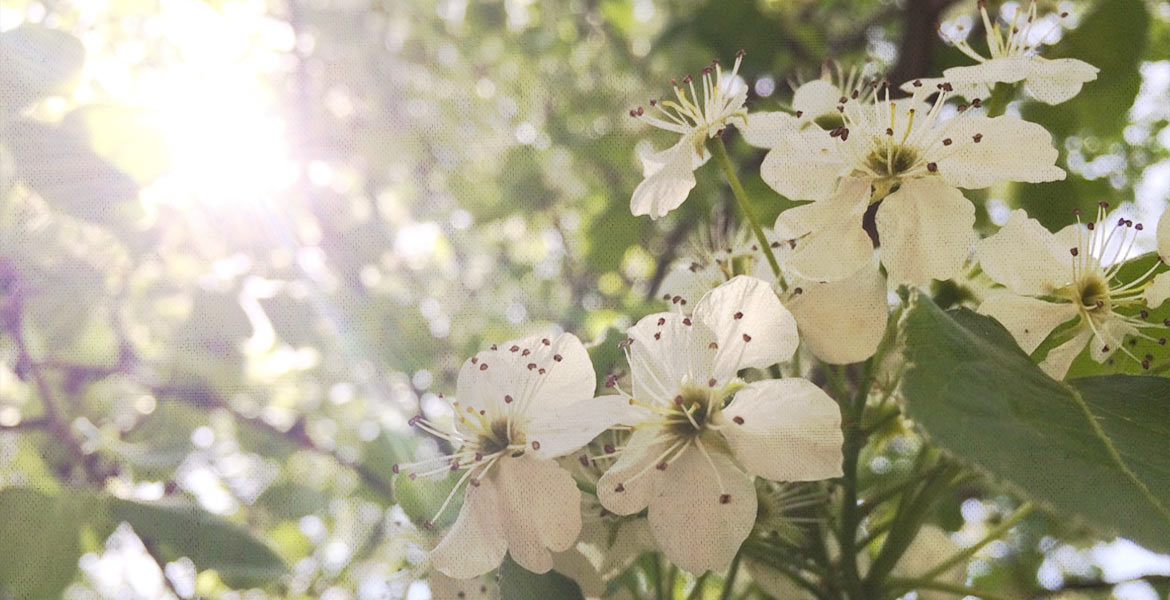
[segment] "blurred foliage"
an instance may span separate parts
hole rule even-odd
[[[615,345],[633,318],[663,308],[655,289],[672,259],[692,253],[693,238],[731,206],[716,167],[704,166],[691,201],[662,221],[631,218],[627,202],[640,176],[635,149],[652,135],[624,112],[666,92],[670,81],[744,48],[751,107],[774,108],[790,101],[788,81],[815,78],[828,57],[847,67],[867,60],[908,80],[966,61],[936,37],[933,21],[973,14],[973,3],[938,0],[721,1],[677,0],[214,0],[0,0],[0,378],[0,598],[113,596],[132,581],[135,597],[239,598],[231,589],[255,586],[271,597],[400,598],[427,573],[421,552],[438,538],[418,526],[436,510],[450,481],[407,486],[394,478],[392,464],[443,450],[407,428],[411,414],[443,415],[437,393],[451,393],[461,360],[489,343],[555,325],[590,339],[600,385],[625,363]],[[1165,201],[1170,156],[1170,90],[1149,73],[1170,70],[1170,4],[1156,0],[1096,0],[1071,4],[1081,22],[1049,50],[1101,66],[1101,78],[1070,103],[1050,108],[1021,99],[1011,108],[1050,127],[1070,171],[1068,181],[971,193],[990,231],[997,207],[1022,206],[1052,229],[1070,222],[1072,207],[1152,197],[1135,212]],[[1037,518],[1006,557],[984,559],[977,578],[1012,598],[1040,592],[1035,574],[1057,543],[1087,544],[1100,533]],[[999,482],[978,480],[940,501],[929,517],[951,531],[963,527],[965,501],[1004,508]],[[906,476],[916,447],[895,420],[872,457],[894,465],[862,483],[871,492]],[[787,206],[757,177],[761,151],[732,143],[744,182],[765,223]],[[110,583],[115,564],[151,565]],[[558,576],[526,583],[527,589],[564,589]],[[142,544],[121,543],[120,524],[127,522]],[[507,565],[502,586],[530,577]]]

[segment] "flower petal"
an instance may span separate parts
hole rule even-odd
[[[745,141],[750,145],[757,147],[770,149],[776,146],[786,134],[797,132],[801,123],[799,119],[785,112],[776,111],[753,113],[748,115],[746,125],[740,128]]]
[[[1034,98],[1042,102],[1053,105],[1062,103],[1074,97],[1081,91],[1083,84],[1096,79],[1099,69],[1085,62],[1070,58],[1047,59],[1040,57],[1029,57],[1029,71],[1025,84],[1025,91]]]
[[[821,79],[814,79],[799,86],[794,93],[792,106],[794,110],[801,112],[803,118],[811,120],[826,114],[836,112],[836,108],[840,103],[842,92],[837,86],[828,81]]]
[[[544,459],[559,457],[573,452],[587,444],[599,434],[616,424],[627,421],[631,411],[626,397],[614,394],[579,401],[567,406],[553,406],[540,411],[530,410],[535,415],[522,426],[534,456]],[[533,442],[539,443],[538,449]]]
[[[988,117],[969,113],[958,115],[945,124],[945,137],[954,140],[952,145],[935,144],[926,158],[937,164],[938,173],[952,186],[969,189],[985,188],[1000,182],[1011,181],[1036,183],[1065,179],[1065,172],[1054,164],[1059,154],[1052,144],[1052,137],[1043,126],[1010,116]]]
[[[863,361],[874,354],[886,330],[888,307],[886,281],[875,264],[867,264],[851,276],[836,282],[825,283],[797,280],[792,281],[793,289],[799,288],[802,293],[794,294],[785,304],[795,316],[803,345],[820,359],[833,364],[845,364]]]
[[[1071,281],[1073,259],[1070,249],[1077,247],[1075,229],[1055,235],[1042,226],[1037,220],[1029,218],[1024,210],[1013,210],[1007,223],[995,234],[978,242],[976,246],[976,252],[982,268],[992,279],[1019,295],[1047,295]]]
[[[490,478],[484,478],[479,486],[469,486],[459,516],[441,541],[430,553],[431,562],[439,572],[456,579],[466,579],[478,576],[498,567],[502,561],[507,550],[501,506],[494,481]]]
[[[1149,308],[1156,308],[1161,306],[1163,302],[1170,298],[1170,272],[1163,272],[1152,279],[1144,293],[1144,297]]]
[[[502,523],[510,554],[517,564],[534,573],[544,573],[551,569],[553,562],[550,550],[558,552],[566,550],[573,544],[581,530],[580,492],[573,477],[551,460],[541,460],[528,454],[517,458],[508,457],[501,459],[496,476],[501,506],[504,510]]]
[[[738,392],[733,400],[720,414],[719,423],[736,459],[753,475],[779,481],[815,481],[842,476],[842,449],[841,414],[837,403],[813,383],[800,377],[753,382]]]
[[[890,283],[918,285],[927,283],[932,279],[949,279],[958,273],[969,254],[971,243],[976,239],[972,229],[975,220],[974,207],[959,191],[938,178],[931,177],[904,182],[899,190],[886,197],[876,213],[876,225],[881,245],[881,260],[887,267]]]
[[[736,376],[737,371],[744,368],[762,368],[791,359],[799,343],[797,326],[794,317],[783,305],[769,284],[755,277],[737,276],[707,293],[696,305],[692,318],[695,323],[705,325],[715,336],[718,346],[710,376],[722,384]],[[701,352],[702,348],[691,351]]]
[[[586,598],[599,598],[604,595],[606,587],[604,580],[589,556],[584,553],[577,547],[573,547],[566,551],[557,553],[553,557],[553,567],[556,572],[573,580],[580,589],[581,594]]]
[[[826,199],[789,209],[780,214],[775,225],[777,236],[782,240],[794,240],[796,246],[781,244],[781,257],[785,268],[809,279],[824,281],[840,280],[855,273],[872,258],[874,251],[872,240],[862,227],[870,196],[870,181],[863,178],[843,179],[834,194]]]
[[[942,80],[953,84],[968,85],[977,84],[990,88],[996,83],[1016,83],[1027,77],[1030,71],[1030,60],[1026,57],[1001,57],[988,60],[979,64],[953,67],[944,70]]]
[[[951,83],[953,90],[948,97],[961,97],[967,99],[979,98],[984,99],[988,98],[990,94],[990,89],[986,83],[973,82],[957,82],[943,77],[938,78],[925,78],[907,81],[900,86],[901,90],[909,94],[920,93],[924,90],[936,90],[938,85],[944,83]],[[920,82],[920,86],[914,86],[915,81]]]
[[[811,127],[800,131],[784,135],[766,156],[761,166],[761,176],[766,183],[783,196],[795,200],[817,200],[825,198],[832,194],[839,178],[847,174],[851,167],[846,161],[842,152],[833,145],[843,142],[818,127]]]
[[[682,204],[696,184],[694,173],[696,158],[692,140],[685,136],[678,144],[662,152],[642,156],[645,179],[635,188],[631,201],[631,211],[634,216],[649,215],[655,219],[664,216]]]
[[[1083,351],[1085,347],[1093,338],[1093,332],[1087,327],[1082,326],[1074,337],[1050,350],[1046,356],[1039,365],[1043,371],[1051,377],[1059,380],[1064,378],[1074,359]]]
[[[636,428],[628,440],[618,459],[600,478],[597,485],[598,497],[603,507],[617,515],[627,515],[637,513],[647,506],[653,495],[657,493],[662,480],[662,471],[654,468],[668,448],[660,428],[648,425]]]
[[[432,572],[428,579],[428,586],[431,592],[431,597],[437,599],[454,598],[470,600],[500,600],[499,586],[494,576],[469,579],[454,579],[437,572]]]
[[[1078,309],[1074,304],[1049,302],[1004,291],[989,296],[980,306],[978,312],[995,318],[1010,332],[1024,352],[1031,354],[1052,332],[1057,326],[1078,317]]]
[[[687,381],[706,381],[710,376],[717,351],[710,345],[717,340],[715,335],[705,324],[677,313],[656,313],[645,317],[627,331],[630,340],[629,357],[634,397],[644,401],[656,401],[666,405],[678,392],[680,385]]]
[[[651,500],[648,515],[651,528],[659,547],[671,562],[696,576],[708,570],[719,571],[726,569],[753,526],[757,510],[756,492],[751,478],[738,468],[726,454],[709,451],[710,463],[696,447],[690,447],[668,469],[659,493]]]
[[[1119,317],[1111,317],[1096,325],[1097,330],[1093,340],[1089,341],[1090,355],[1093,360],[1099,363],[1103,363],[1122,346],[1126,337],[1137,333],[1137,329]]]
[[[596,377],[587,351],[577,337],[570,333],[535,335],[498,344],[491,350],[481,351],[462,365],[457,382],[457,398],[460,406],[477,411],[483,410],[492,415],[501,415],[517,406],[527,407],[527,416],[533,416],[544,410],[567,406],[580,401],[592,399],[596,386]]]

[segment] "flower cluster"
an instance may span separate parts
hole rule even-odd
[[[821,77],[795,87],[790,111],[747,112],[740,53],[729,73],[716,63],[673,84],[673,96],[630,111],[631,116],[678,136],[675,145],[641,155],[644,179],[632,193],[631,212],[661,219],[683,203],[696,185],[696,172],[714,153],[723,167],[750,228],[723,227],[672,266],[657,291],[670,310],[639,318],[621,342],[629,373],[606,378],[607,393],[595,396],[595,371],[584,345],[570,333],[530,337],[493,345],[462,365],[452,406],[453,429],[419,416],[411,424],[449,443],[450,453],[393,469],[408,477],[462,473],[439,513],[462,497],[458,518],[430,553],[431,564],[447,578],[475,578],[498,567],[506,554],[528,571],[570,573],[589,594],[602,595],[607,581],[629,566],[640,552],[654,548],[679,567],[696,575],[726,569],[788,482],[815,482],[843,476],[842,398],[833,398],[815,381],[835,366],[878,359],[897,289],[957,278],[979,311],[998,320],[1051,377],[1063,379],[1082,352],[1102,363],[1119,352],[1148,369],[1153,357],[1130,350],[1138,339],[1165,346],[1169,323],[1149,316],[1170,297],[1170,216],[1163,216],[1156,232],[1157,255],[1132,260],[1147,228],[1101,204],[1095,219],[1053,233],[1018,209],[997,232],[979,240],[975,204],[962,192],[1005,184],[1051,182],[1065,178],[1052,137],[1041,125],[1003,114],[1004,96],[1016,83],[1039,102],[1063,103],[1096,77],[1096,68],[1074,59],[1045,60],[1037,51],[1059,19],[1038,16],[1033,4],[1001,27],[979,3],[989,57],[957,38],[947,40],[980,64],[947,69],[939,79],[916,79],[897,86],[867,71],[825,70]],[[721,139],[732,125],[749,145],[766,150],[758,175],[777,193],[800,204],[782,211],[767,231],[755,221]],[[927,571],[912,558],[921,547],[890,568],[910,575]]]

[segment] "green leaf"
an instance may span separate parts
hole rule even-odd
[[[3,139],[12,153],[17,175],[56,209],[76,217],[120,230],[131,229],[130,224],[141,216],[141,206],[137,203],[138,185],[131,177],[102,159],[92,150],[87,139],[74,131],[26,120],[11,123],[3,132]]]
[[[1078,209],[1085,215],[1095,215],[1098,202],[1104,201],[1116,206],[1124,200],[1120,191],[1114,189],[1107,178],[1088,180],[1070,171],[1063,180],[1034,184],[1015,183],[1011,185],[1011,205],[1015,208],[1021,208],[1051,231],[1056,231],[1077,221],[1073,209]]]
[[[233,587],[250,587],[274,582],[287,573],[287,567],[276,553],[266,544],[241,527],[192,505],[168,502],[145,503],[119,499],[109,499],[110,515],[118,520],[128,522],[144,543],[165,560],[172,561],[184,556],[190,558],[200,570],[212,569],[218,572],[223,581]]]
[[[257,504],[263,506],[276,518],[286,520],[296,519],[306,515],[315,514],[321,514],[326,513],[331,497],[327,491],[295,483],[289,481],[270,486],[265,491],[257,500]]]
[[[982,469],[1059,512],[1079,515],[1107,532],[1118,532],[1156,551],[1170,550],[1170,509],[1163,500],[1170,497],[1170,433],[1166,403],[1170,379],[1119,375],[1103,380],[1079,380],[1074,386],[1049,379],[1017,345],[1011,335],[997,321],[962,308],[945,314],[926,297],[918,293],[901,322],[908,368],[901,385],[907,414],[918,423],[929,439],[956,457]]]
[[[80,517],[78,504],[31,489],[14,488],[0,491],[0,597],[27,600],[61,597],[62,591],[73,581],[78,566]]]
[[[1150,23],[1150,16],[1143,0],[1099,0],[1092,12],[1084,16],[1079,25],[1051,50],[1044,53],[1046,58],[1074,58],[1087,62],[1100,69],[1097,79],[1086,84],[1075,98],[1056,107],[1034,103],[1024,111],[1025,119],[1040,122],[1060,138],[1082,130],[1100,136],[1115,135],[1126,124],[1130,107],[1142,83],[1138,67],[1143,57]]]
[[[536,574],[528,571],[516,564],[509,555],[500,567],[499,574],[501,597],[510,600],[541,600],[553,598],[560,600],[583,600],[583,596],[578,585],[571,579],[553,571],[543,574]]]
[[[394,497],[408,517],[416,524],[422,524],[435,518],[437,512],[454,489],[459,478],[458,474],[450,474],[442,478],[424,477],[409,478],[404,474],[394,479]],[[440,530],[453,524],[462,506],[466,485],[464,485],[455,495],[438,519],[432,524],[434,528]]]
[[[0,88],[0,117],[7,117],[48,96],[69,93],[76,82],[85,60],[85,51],[81,42],[73,35],[34,24],[25,24],[0,34],[0,81],[5,82]]]

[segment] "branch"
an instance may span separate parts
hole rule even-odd
[[[258,417],[250,417],[239,412],[214,390],[202,385],[162,385],[152,387],[152,391],[158,398],[173,397],[182,400],[193,406],[204,409],[222,409],[241,421],[284,438],[302,449],[330,456],[340,464],[354,470],[364,482],[384,496],[388,502],[394,502],[394,492],[392,482],[385,480],[376,472],[358,462],[351,462],[332,450],[320,447],[308,434],[303,416],[297,419],[293,426],[284,431]]]

